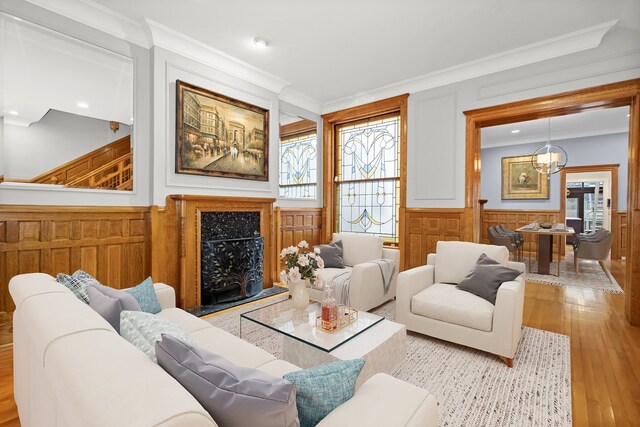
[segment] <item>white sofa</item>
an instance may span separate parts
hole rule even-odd
[[[342,240],[344,253],[343,257],[345,268],[325,268],[318,271],[323,283],[331,282],[335,277],[347,271],[351,272],[349,290],[350,306],[358,310],[368,311],[380,305],[396,296],[396,284],[399,267],[399,250],[391,248],[383,248],[383,240],[377,236],[351,233],[333,233],[332,242]],[[377,259],[386,259],[395,263],[396,269],[387,292],[384,291],[384,285],[380,268],[377,264],[370,262]],[[311,288],[310,293],[310,298],[321,302],[323,288]]]
[[[14,314],[14,393],[22,426],[76,426],[80,427],[145,426],[217,426],[215,422],[191,394],[146,355],[125,340],[98,314],[48,274],[34,273],[17,276],[10,280],[9,289],[16,306]],[[384,374],[378,374],[364,383],[350,400],[335,410],[318,425],[323,426],[363,425],[408,426],[437,426],[438,414],[435,398],[424,390]],[[299,369],[286,361],[278,360],[271,354],[175,307],[174,288],[157,283],[155,289],[163,310],[157,315],[170,319],[187,331],[198,345],[217,353],[239,365],[258,369],[276,376]]]
[[[438,242],[436,254],[428,254],[427,265],[402,272],[399,276],[396,303],[396,321],[405,324],[408,330],[482,350],[500,356],[510,368],[520,340],[523,315],[525,280],[525,267],[523,263],[509,261],[509,252],[505,247],[464,242]],[[504,265],[522,272],[514,281],[504,282],[498,290],[495,305],[473,294],[456,288],[455,284],[460,282],[473,267],[482,253]]]

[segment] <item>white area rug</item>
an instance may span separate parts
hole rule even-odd
[[[623,291],[613,276],[606,274],[597,261],[593,260],[579,260],[579,272],[576,276],[573,261],[562,260],[560,267],[560,276],[550,275],[543,275],[535,273],[537,270],[537,260],[533,259],[531,265],[531,271],[534,273],[527,273],[527,280],[529,281],[557,286],[568,286],[595,290],[617,294],[623,294]],[[557,260],[550,265],[550,273],[557,274]],[[524,263],[528,266],[528,259]]]
[[[570,344],[567,336],[525,327],[513,367],[509,368],[496,356],[454,344],[408,332],[408,349],[406,359],[392,374],[396,377],[426,389],[436,397],[439,406],[441,426],[462,427],[491,426],[571,426]],[[282,338],[279,334],[246,320],[242,320],[242,338],[281,358],[282,353]],[[259,304],[207,319],[212,324],[239,336],[240,312],[255,309]],[[392,301],[372,311],[391,320],[395,320],[395,302]]]

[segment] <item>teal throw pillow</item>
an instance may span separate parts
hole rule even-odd
[[[295,385],[297,394],[296,399],[296,404],[301,427],[311,427],[315,426],[332,411],[352,397],[355,391],[356,380],[365,362],[363,358],[345,361],[339,361],[303,370],[287,373],[282,377]]]
[[[139,311],[131,311],[125,310],[120,313],[120,335],[125,339],[149,356],[153,361],[157,363],[155,348],[155,344],[162,339],[162,334],[173,336],[195,346],[196,344],[188,334],[177,324],[167,319],[152,314]]]
[[[153,314],[159,313],[162,309],[158,300],[153,283],[152,278],[150,276],[138,285],[125,291],[132,295],[138,302],[142,311]]]
[[[75,296],[79,298],[82,301],[87,304],[89,303],[89,299],[87,291],[88,284],[72,276],[62,273],[58,273],[56,279],[57,281],[65,286],[73,292]]]

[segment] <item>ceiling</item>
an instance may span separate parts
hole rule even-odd
[[[548,118],[497,126],[481,128],[481,143],[483,149],[511,145],[517,145],[538,142],[542,143],[548,141],[549,123],[551,124],[551,140],[555,141],[565,139],[619,133],[629,131],[629,108],[625,107],[603,109],[556,117],[552,117],[550,122]],[[519,129],[518,133],[511,132]]]
[[[2,113],[5,118],[5,123],[25,127],[40,120],[51,109],[109,121],[131,124],[133,103],[133,64],[131,59],[122,56],[28,22],[0,14],[0,52],[2,56],[0,63],[2,79],[1,88],[3,92]],[[78,103],[86,104],[83,109]]]
[[[640,30],[640,3],[636,0],[428,0],[348,0],[273,0],[267,1],[245,0],[93,0],[102,8],[108,8],[131,22],[151,20],[291,83],[288,89],[326,105],[332,102],[492,56],[617,19],[619,26]],[[258,36],[270,39],[271,47],[260,50],[251,43]]]

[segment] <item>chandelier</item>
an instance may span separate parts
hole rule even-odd
[[[549,118],[548,127],[548,136],[547,143],[542,147],[536,150],[531,157],[531,163],[538,173],[549,175],[556,173],[566,166],[568,160],[568,156],[565,150],[558,146],[551,144],[551,134],[550,130],[551,126],[551,118]]]

